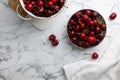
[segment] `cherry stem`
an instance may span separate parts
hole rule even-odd
[[[44,0],[45,1],[45,5],[47,8],[47,2],[48,1]]]

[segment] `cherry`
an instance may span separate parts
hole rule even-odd
[[[91,13],[94,19],[95,18],[99,15],[98,14],[96,11],[94,11]]]
[[[96,42],[96,38],[92,36],[89,36],[88,38],[88,42],[92,44]]]
[[[44,2],[41,0],[37,0],[36,3],[36,5],[40,7],[44,6]]]
[[[53,2],[51,1],[47,1],[47,6],[48,8],[52,8],[53,6]]]
[[[31,3],[29,3],[25,5],[25,9],[29,11],[31,11],[33,8],[33,4]]]
[[[100,27],[97,26],[95,29],[96,34],[97,33],[100,33],[101,31]]]
[[[51,34],[50,36],[49,34],[49,40],[50,40],[52,41],[56,39],[56,35],[55,34]]]
[[[65,0],[59,0],[59,4],[62,6],[64,4]]]
[[[54,4],[58,2],[58,0],[51,0],[53,3]]]
[[[45,11],[44,8],[45,7],[40,7],[36,9],[39,15],[43,13]]]
[[[35,5],[35,1],[31,1],[32,4]]]
[[[117,16],[118,15],[114,12],[112,13],[111,13],[109,17],[111,21],[112,20],[115,19]]]
[[[55,4],[54,9],[58,12],[60,10],[60,6],[56,5]]]
[[[88,26],[93,26],[94,24],[95,23],[91,20],[88,21]]]
[[[88,21],[89,20],[89,16],[85,14],[84,14],[82,18],[83,21]]]
[[[91,45],[87,42],[85,42],[83,46],[85,48],[89,48],[90,46]]]
[[[83,42],[82,41],[78,41],[77,45],[80,47],[84,46],[83,45]]]
[[[96,37],[100,40],[102,40],[103,39],[105,35],[102,33],[101,33]]]
[[[87,9],[86,8],[85,12],[88,16],[89,15],[91,14],[91,10]]]
[[[101,30],[105,30],[106,29],[106,25],[104,24],[102,24],[99,26]]]
[[[57,46],[59,43],[59,41],[55,39],[55,40],[52,41],[52,45],[55,46]]]
[[[98,21],[99,20],[95,19],[93,21],[94,23],[92,24],[96,26],[97,24],[98,26]]]
[[[77,43],[78,41],[77,37],[73,36],[75,37],[72,37],[72,41],[73,43]]]
[[[69,34],[70,37],[75,35],[75,32],[74,31],[70,31]]]
[[[105,36],[106,30],[106,25],[104,20],[102,20],[104,18],[100,15],[100,14],[95,11],[88,9],[84,9],[86,10],[82,10],[75,13],[70,19],[67,26],[69,27],[67,27],[68,33],[68,35],[71,41],[75,44],[80,47],[87,48],[98,45],[102,40]],[[102,21],[100,22],[99,22],[100,20]]]
[[[92,31],[87,34],[90,36],[94,36],[96,34],[94,33],[96,32]]]
[[[85,40],[87,39],[87,36],[83,33],[80,34],[80,39]]]
[[[47,10],[45,14],[47,18],[48,17],[51,16],[53,13],[51,10]]]
[[[83,23],[80,24],[80,29],[83,30],[85,29],[85,24]]]
[[[97,52],[94,52],[92,55],[92,59],[97,59],[99,56]]]
[[[78,25],[77,24],[74,28],[74,31],[77,32],[80,30],[80,26]]]

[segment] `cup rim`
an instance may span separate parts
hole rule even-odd
[[[58,15],[62,12],[65,7],[66,3],[67,5],[67,0],[65,0],[65,2],[61,9],[60,10],[60,11],[49,17],[41,17],[37,16],[30,12],[25,9],[25,5],[23,1],[24,0],[19,0],[20,4],[27,14],[34,18],[41,19],[49,19],[54,17]]]

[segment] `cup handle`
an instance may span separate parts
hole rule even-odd
[[[20,15],[19,11],[18,10],[20,6],[21,5],[17,5],[16,10],[18,17],[24,20],[31,20],[32,18],[31,17],[27,18],[24,17]]]

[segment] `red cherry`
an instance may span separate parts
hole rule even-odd
[[[47,10],[45,14],[46,17],[50,17],[53,13],[51,10]]]
[[[55,39],[55,40],[52,41],[52,45],[55,46],[57,46],[59,43],[59,41]]]
[[[32,4],[35,5],[35,1],[31,1]]]
[[[78,25],[77,24],[74,28],[74,31],[77,32],[80,30],[80,26]]]
[[[56,39],[56,35],[55,34],[51,34],[50,36],[49,34],[49,40],[50,40],[52,41]]]
[[[95,29],[96,34],[97,33],[100,33],[101,31],[100,27],[97,26]]]
[[[75,35],[75,32],[74,31],[70,31],[69,34],[70,37]]]
[[[98,25],[98,20],[96,19],[93,20],[94,24],[92,25],[96,25],[94,26]]]
[[[112,20],[116,18],[117,16],[118,15],[114,12],[110,14],[109,18]]]
[[[53,6],[53,2],[51,1],[47,1],[47,6],[48,8],[52,8]]]
[[[29,11],[31,11],[33,8],[33,4],[31,3],[29,3],[25,5],[25,9]]]
[[[87,39],[87,36],[83,33],[80,34],[80,39],[85,40]]]
[[[101,40],[105,37],[104,33],[100,33],[97,37],[100,41]]]
[[[40,7],[36,9],[38,13],[38,15],[42,14],[45,10],[44,7]]]
[[[96,11],[94,11],[91,13],[94,19],[95,18],[99,15],[98,14]]]
[[[64,5],[65,0],[59,0],[59,2],[60,6]]]
[[[92,55],[92,59],[97,59],[99,56],[97,52],[94,52]]]
[[[83,30],[85,29],[85,24],[83,23],[80,24],[80,29]]]
[[[94,33],[96,32],[92,31],[87,34],[90,36],[94,36],[96,34]]]
[[[85,42],[83,46],[85,48],[89,48],[90,46],[91,45],[87,42]]]
[[[106,29],[106,25],[104,24],[102,24],[99,26],[101,30],[105,30]]]
[[[72,19],[70,19],[69,24],[71,25],[75,25],[75,21]]]
[[[54,7],[57,12],[60,10],[60,6],[56,5]]]
[[[89,16],[85,14],[84,14],[82,18],[83,21],[88,21],[89,20]]]
[[[58,2],[58,0],[51,0],[54,4]]]
[[[90,26],[90,27],[94,25],[94,22],[91,20],[88,21],[88,26]]]
[[[36,5],[40,7],[44,6],[44,2],[41,0],[37,0],[36,3]]]
[[[78,41],[77,37],[73,36],[75,37],[72,37],[71,39],[73,43],[77,43]]]
[[[89,15],[91,14],[91,10],[87,9],[86,8],[85,12],[88,16]]]
[[[89,36],[88,38],[88,42],[92,44],[96,42],[96,38],[92,36]]]

